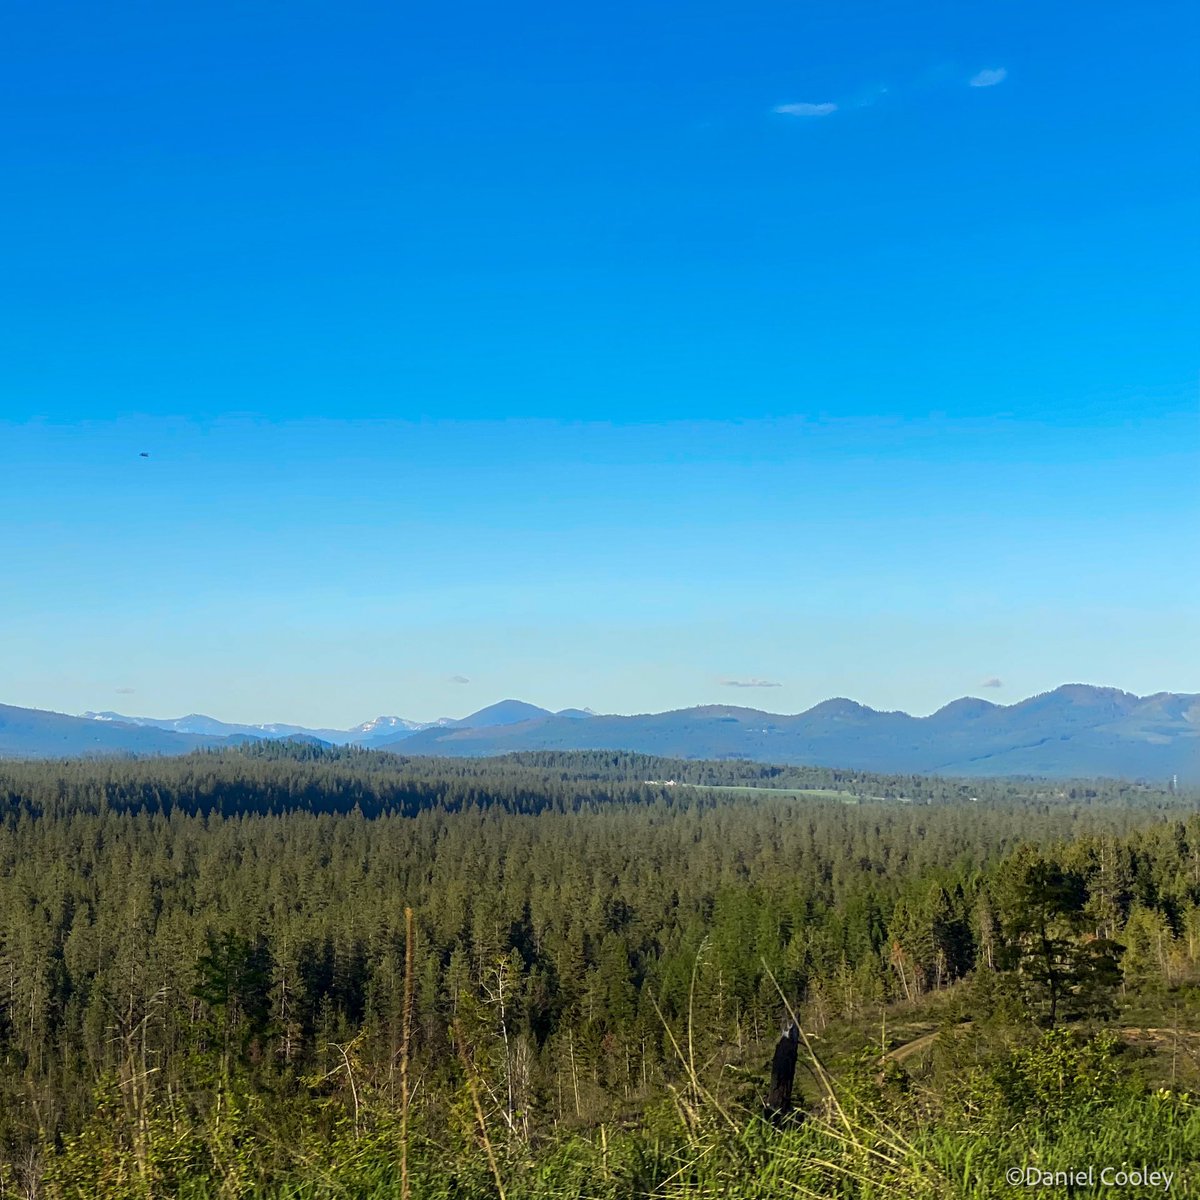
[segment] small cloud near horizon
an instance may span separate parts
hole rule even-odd
[[[970,79],[969,86],[975,88],[984,88],[998,85],[1006,79],[1007,73],[1006,67],[983,69]]]
[[[730,687],[747,688],[774,688],[783,686],[781,682],[754,678],[744,679],[725,678],[720,680],[721,685]]]
[[[114,689],[115,694],[122,695],[131,695],[135,693],[135,689],[131,687],[121,687]]]
[[[869,107],[873,105],[889,93],[890,89],[888,85],[881,84],[867,88],[860,92],[848,103],[847,107],[858,109]]]
[[[788,116],[805,117],[821,117],[829,115],[837,111],[838,106],[834,103],[793,103],[776,106],[772,111],[776,114]]]
[[[1004,687],[1003,682],[999,677],[991,676],[984,679],[979,686],[982,688],[994,689]]]
[[[470,678],[460,674],[456,674],[449,677],[449,682],[461,685],[465,685],[470,683]]]

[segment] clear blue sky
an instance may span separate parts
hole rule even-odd
[[[834,693],[921,713],[972,691],[1005,702],[1072,680],[1150,690],[1200,690],[1200,494],[1200,10],[1187,3],[832,4],[746,3],[453,5],[254,3],[63,5],[47,1],[10,5],[0,57],[3,271],[0,299],[0,703],[344,725],[385,712],[420,718],[461,714],[505,696],[624,712],[724,701],[794,712]]]

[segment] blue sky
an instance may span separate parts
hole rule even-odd
[[[8,21],[0,80],[4,273],[0,391],[0,703],[345,725],[388,711],[423,718],[466,712],[504,696],[623,712],[723,701],[794,712],[834,693],[921,713],[970,691],[1007,702],[1071,679],[1149,690],[1200,690],[1200,232],[1200,90],[1192,60],[1200,19],[1190,4],[855,4],[471,5],[420,13],[383,4],[16,5]]]

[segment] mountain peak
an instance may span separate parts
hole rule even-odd
[[[523,701],[509,698],[488,706],[473,713],[456,723],[461,728],[480,728],[515,724],[532,720],[550,717],[554,715],[551,711]]]
[[[998,709],[1000,706],[988,700],[976,697],[962,697],[946,704],[931,715],[930,720],[976,719]]]
[[[1018,703],[1015,707],[1045,707],[1087,709],[1106,709],[1113,712],[1125,713],[1130,711],[1140,703],[1141,699],[1136,695],[1118,688],[1076,683],[1066,684]]]
[[[1054,690],[1055,693],[1074,700],[1115,700],[1135,702],[1140,698],[1136,695],[1120,688],[1078,683],[1062,685]]]
[[[807,717],[816,716],[839,718],[856,718],[875,713],[873,709],[845,697],[835,697],[819,703],[806,711],[803,715]]]
[[[416,730],[424,727],[421,723],[415,722],[396,716],[389,716],[381,715],[372,720],[364,722],[351,728],[349,732],[362,734],[374,732],[378,730],[390,731],[395,730]]]

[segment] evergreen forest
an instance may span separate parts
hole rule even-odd
[[[742,762],[683,762],[615,752],[529,753],[482,760],[425,759],[284,741],[171,758],[0,762],[0,1198],[366,1200],[768,1196],[981,1198],[1020,1195],[1005,1172],[1095,1169],[1096,1179],[1042,1195],[1151,1195],[1099,1183],[1100,1169],[1169,1173],[1170,1195],[1200,1194],[1200,796],[1140,782],[898,777]]]

